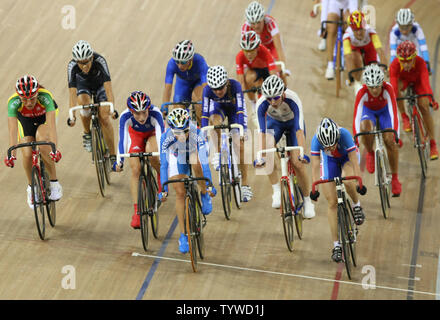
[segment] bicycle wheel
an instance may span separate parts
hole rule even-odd
[[[103,141],[103,150],[105,150],[104,155],[104,163],[105,171],[104,169],[105,174],[105,178],[108,185],[112,184],[111,183],[111,176],[110,174],[112,170],[112,164],[111,162],[109,150],[105,144],[104,139]]]
[[[222,197],[222,201],[224,212],[224,214],[227,220],[230,220],[231,210],[231,203],[232,199],[231,192],[231,188],[230,173],[229,168],[227,164],[221,164],[220,171],[221,169],[220,176],[221,174],[220,183]]]
[[[150,171],[148,175],[148,202],[149,206],[148,207],[148,211],[150,218],[153,235],[156,239],[158,238],[158,234],[159,220],[157,206],[157,185],[156,180],[154,176]]]
[[[147,251],[148,249],[148,215],[147,211],[148,205],[147,190],[147,186],[145,176],[140,175],[139,179],[138,190],[138,195],[137,212],[140,216],[140,225],[142,242],[144,250]]]
[[[285,238],[287,247],[289,251],[293,251],[294,236],[293,221],[293,209],[291,204],[288,186],[286,181],[283,181],[281,188],[281,208],[280,210],[284,233]]]
[[[40,164],[42,179],[45,192],[45,202],[48,219],[51,226],[52,227],[54,227],[56,223],[56,208],[55,204],[56,202],[49,199],[50,191],[50,180],[47,172],[45,169],[44,162],[42,161],[41,160]]]
[[[97,175],[98,182],[101,195],[105,198],[105,176],[104,157],[104,153],[102,148],[101,137],[97,128],[93,124],[91,129],[92,137],[92,149]]]
[[[205,217],[202,213],[201,211],[201,207],[199,199],[197,194],[197,196],[195,201],[196,227],[196,237],[199,256],[202,259],[204,259],[204,232],[203,234],[204,225],[206,222]]]
[[[358,266],[357,265],[356,260],[357,262],[356,252],[357,232],[357,228],[354,222],[353,210],[349,200],[347,198],[346,201],[346,224],[348,232],[349,247],[352,261],[354,267]]]
[[[195,213],[194,202],[191,195],[187,195],[185,199],[185,226],[187,234],[189,247],[189,253],[190,255],[192,268],[194,272],[197,272],[197,257],[196,250],[197,252],[196,246],[197,246],[196,242],[195,231],[196,227],[195,226]]]
[[[304,208],[304,200],[302,192],[299,187],[299,186],[296,181],[296,177],[294,177],[295,180],[293,184],[294,198],[294,202],[295,214],[294,216],[297,234],[300,240],[301,239],[302,239],[303,230]]]
[[[384,168],[382,166],[382,155],[378,152],[377,151],[376,158],[376,167],[379,186],[379,190],[381,203],[382,212],[385,219],[389,217],[390,206],[389,197],[390,196],[389,191],[389,184],[384,181],[384,177],[386,173]]]
[[[418,152],[420,162],[422,171],[422,174],[423,178],[426,178],[427,172],[427,163],[424,150],[425,148],[424,142],[422,142],[422,139],[420,131],[420,124],[419,122],[420,120],[418,116],[414,116],[413,119],[414,132],[415,142]]]
[[[41,240],[44,240],[45,236],[45,206],[43,198],[43,187],[39,171],[37,167],[33,167],[32,170],[31,186],[32,192],[32,199],[34,206],[34,212],[37,228],[38,233]]]
[[[342,248],[343,258],[344,263],[346,268],[348,278],[351,280],[351,269],[350,254],[348,246],[347,225],[346,227],[345,211],[343,205],[338,205],[338,223],[339,241]]]
[[[241,209],[241,174],[237,164],[235,164],[232,156],[233,154],[233,150],[231,145],[230,149],[231,161],[232,161],[231,170],[232,190],[233,188],[234,199],[237,209]]]
[[[341,86],[341,40],[340,42],[337,38],[337,42],[336,61],[335,71],[336,75],[336,97],[339,97],[339,93]]]

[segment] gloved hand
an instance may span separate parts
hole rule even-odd
[[[257,159],[253,161],[253,166],[256,168],[264,167],[266,162],[264,159],[265,158],[260,158],[262,159]]]
[[[433,110],[438,110],[439,109],[439,105],[437,101],[433,101],[432,104],[432,105]]]
[[[116,172],[120,172],[123,171],[123,162],[118,163],[117,161],[114,161],[112,165],[112,171]]]
[[[160,109],[162,113],[162,114],[166,116],[168,113],[168,105],[167,103],[163,103],[161,106],[161,109]]]
[[[213,185],[212,187],[208,187],[207,190],[211,197],[215,197],[217,193],[217,191]]]
[[[364,184],[361,189],[358,185],[356,188],[356,190],[360,195],[364,195],[367,193],[367,189]]]
[[[307,164],[310,163],[310,158],[306,155],[304,153],[304,156],[301,160],[300,156],[298,156],[298,160],[299,160],[303,163]]]
[[[14,162],[16,159],[16,157],[12,155],[9,159],[6,155],[4,162],[7,167],[13,168],[14,166]]]
[[[62,158],[62,156],[59,150],[55,150],[57,151],[55,153],[51,152],[50,152],[49,156],[50,155],[52,161],[57,162]]]
[[[160,194],[159,192],[158,198],[161,202],[165,202],[167,200],[168,192],[161,192]]]
[[[311,191],[310,193],[310,197],[313,201],[317,201],[318,198],[320,194],[319,191],[314,191],[316,192]]]

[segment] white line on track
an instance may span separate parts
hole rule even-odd
[[[416,267],[421,268],[422,268],[422,265],[418,264],[414,265],[408,264],[402,264],[402,266]]]
[[[246,271],[262,273],[277,275],[307,279],[323,281],[330,282],[335,282],[362,287],[362,283],[353,282],[349,281],[344,281],[326,278],[316,277],[297,274],[293,274],[273,271],[261,270],[257,269],[234,266],[203,262],[198,262],[198,264],[216,267]],[[412,290],[390,287],[375,285],[375,289],[380,289],[405,292],[410,292],[418,294],[434,296],[439,297],[440,295],[437,293],[428,292]],[[181,262],[190,263],[191,261],[189,260],[159,256],[144,254],[133,252],[131,256],[137,256],[174,261]]]

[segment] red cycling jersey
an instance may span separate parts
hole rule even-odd
[[[277,24],[275,20],[272,16],[266,14],[264,18],[264,27],[262,32],[257,34],[261,37],[260,38],[262,43],[271,53],[275,60],[279,60],[278,54],[275,48],[273,41],[273,36],[279,33],[279,29]],[[241,30],[242,34],[248,31],[255,31],[251,27],[247,21],[243,25]]]
[[[423,58],[416,55],[414,64],[410,71],[404,71],[400,63],[399,59],[394,59],[390,66],[390,81],[396,95],[397,96],[399,87],[398,86],[400,80],[403,85],[402,90],[405,90],[409,84],[414,84],[415,94],[432,94],[432,91],[429,80],[429,73],[425,62]],[[432,102],[431,96],[427,98]]]
[[[258,52],[254,60],[250,61],[246,58],[242,50],[237,54],[236,59],[236,71],[238,75],[243,74],[245,68],[255,69],[259,69],[268,68],[269,72],[276,69],[275,61],[269,50],[265,46],[261,45],[257,48]]]

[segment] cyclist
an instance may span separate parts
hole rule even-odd
[[[242,50],[236,55],[236,68],[237,78],[241,85],[246,90],[250,89],[253,87],[260,87],[263,81],[270,75],[277,74],[277,71],[274,59],[269,50],[263,45],[261,45],[261,39],[255,31],[248,31],[241,35],[240,45]],[[256,105],[256,100],[255,93],[251,92],[248,92],[248,97],[251,103],[253,112],[253,120],[255,125],[257,126],[257,119],[255,111]]]
[[[358,9],[358,0],[323,0],[321,7],[321,22],[326,20],[333,21],[338,21],[340,18],[340,10],[343,9],[343,21],[345,21],[349,15]],[[327,42],[325,47],[320,43],[320,48],[326,48],[327,52],[327,68],[325,74],[326,79],[330,80],[334,79],[335,75],[333,58],[334,50],[335,45],[337,36],[337,24],[331,23],[325,25],[327,30],[320,37],[325,37]]]
[[[349,27],[346,30],[343,37],[344,57],[346,62],[347,70],[351,70],[365,66],[375,62],[380,62],[386,65],[388,63],[380,40],[374,29],[367,25],[364,14],[356,10],[350,16],[348,20]],[[361,73],[358,72],[353,75],[355,79],[354,89],[356,94],[361,86],[360,81]]]
[[[347,129],[338,127],[336,123],[330,118],[323,118],[319,125],[311,143],[312,169],[312,177],[313,181],[318,181],[322,172],[321,179],[332,179],[336,177],[347,176],[361,176],[360,168],[358,163],[359,159],[358,152],[352,136]],[[337,219],[337,196],[334,183],[327,183],[322,186],[324,194],[328,202],[328,217],[333,244],[332,259],[336,262],[342,261],[342,252],[341,245],[338,240]],[[352,201],[354,219],[356,224],[360,225],[364,222],[365,216],[360,204],[356,191],[362,195],[366,194],[367,189],[364,184],[362,190],[358,185],[355,189],[355,182],[345,182],[346,189]],[[311,192],[309,197],[316,202],[320,192],[316,190],[315,193]]]
[[[402,8],[397,12],[396,17],[396,23],[393,27],[390,33],[390,61],[392,62],[396,57],[396,50],[398,45],[402,42],[408,40],[412,41],[416,46],[418,55],[422,57],[425,61],[427,65],[428,69],[430,73],[429,54],[424,33],[419,23],[415,22],[414,13],[408,8]]]
[[[275,60],[286,63],[286,58],[284,52],[283,45],[278,25],[273,17],[265,13],[264,7],[257,1],[252,1],[245,10],[245,15],[246,21],[243,25],[241,31],[243,34],[249,31],[255,31],[259,35],[261,42],[271,53]],[[284,82],[286,83],[286,74],[283,74],[280,68],[277,70],[280,72]],[[287,70],[286,70],[289,75],[291,73]]]
[[[188,111],[182,108],[172,109],[168,116],[167,120],[169,127],[161,137],[160,146],[160,180],[162,185],[169,179],[181,179],[189,176],[189,165],[191,165],[195,176],[209,178],[212,182],[208,158],[208,151],[206,141],[202,136],[199,129],[190,122],[190,117]],[[181,233],[179,239],[179,248],[180,252],[185,253],[189,251],[188,238],[185,234],[184,217],[184,205],[185,189],[183,183],[172,183],[173,187],[176,193],[176,201],[175,208],[178,220],[179,228]],[[199,181],[198,185],[201,191],[202,211],[204,215],[210,214],[212,210],[212,202],[211,197],[215,196],[216,192],[215,188],[208,190],[204,181]],[[162,201],[166,201],[168,194],[168,184],[162,188]]]
[[[396,53],[398,57],[390,64],[390,82],[394,89],[395,93],[398,98],[403,96],[402,91],[406,89],[410,84],[414,85],[414,90],[416,94],[432,94],[432,90],[430,84],[428,70],[424,60],[417,55],[416,47],[412,41],[405,41],[398,45]],[[438,152],[434,135],[435,131],[433,119],[430,113],[429,106],[431,104],[434,110],[438,110],[438,103],[429,97],[422,97],[418,99],[418,105],[426,127],[430,140],[430,156],[431,160],[438,159]],[[411,131],[411,127],[409,123],[409,119],[405,112],[403,101],[398,101],[398,105],[402,117],[404,130],[407,132]]]
[[[56,121],[56,115],[58,108],[51,93],[40,85],[35,77],[30,75],[25,75],[16,81],[16,93],[11,96],[8,100],[8,113],[9,147],[16,146],[18,138],[20,143],[25,143],[33,141],[49,141],[57,145]],[[61,151],[52,152],[50,146],[46,145],[39,146],[50,180],[50,190],[49,199],[54,201],[59,200],[62,196],[62,187],[58,181],[54,162],[58,162],[61,158]],[[32,162],[32,151],[30,147],[28,148],[21,148],[23,159],[23,166],[28,180],[27,195],[27,201],[30,208],[33,209],[31,184]],[[13,168],[16,158],[16,150],[12,150],[11,157],[6,156],[4,160],[6,166]]]
[[[379,116],[380,129],[394,129],[399,134],[399,122],[397,110],[397,104],[394,90],[389,82],[384,82],[384,74],[381,68],[377,64],[373,64],[366,67],[363,73],[364,84],[358,92],[356,96],[353,123],[353,136],[359,132],[374,131],[376,124],[376,116]],[[389,160],[392,176],[391,186],[393,196],[399,196],[401,192],[401,184],[398,179],[398,146],[395,142],[394,133],[386,132],[383,136]],[[363,144],[367,151],[366,160],[366,166],[369,173],[374,173],[375,169],[375,156],[373,146],[375,136],[369,135],[361,137]]]
[[[211,121],[212,125],[221,125],[227,116],[229,124],[237,123],[242,125],[244,130],[247,131],[247,115],[245,101],[240,83],[233,79],[229,79],[225,67],[218,65],[209,68],[207,74],[207,81],[208,85],[203,89],[203,100],[202,127],[207,126]],[[241,162],[240,169],[242,176],[242,185],[241,189],[242,197],[242,201],[247,202],[251,200],[253,194],[251,188],[248,184],[247,175],[247,165]],[[240,150],[240,159],[244,159],[244,137],[238,146],[233,138],[234,150]],[[218,171],[220,167],[220,153],[216,152],[213,158],[213,167]],[[220,136],[220,129],[217,133],[217,143],[216,150],[220,150],[221,141]]]
[[[286,88],[281,78],[276,75],[270,75],[263,83],[262,88],[263,96],[257,101],[257,108],[259,128],[261,135],[262,149],[266,149],[266,140],[271,147],[277,144],[286,130],[290,131],[287,137],[287,146],[301,146],[305,149],[305,126],[302,103],[297,94],[291,90]],[[301,190],[304,196],[304,217],[309,219],[315,217],[314,205],[311,201],[308,195],[310,191],[309,181],[305,166],[302,164],[309,162],[304,158],[299,160],[299,150],[292,150],[290,160],[295,170]],[[281,204],[281,188],[275,162],[274,168],[268,177],[273,189],[272,202],[272,208],[280,208]],[[266,160],[263,158],[255,160],[255,166],[258,167],[264,166]]]
[[[141,91],[133,91],[127,99],[127,108],[121,115],[119,123],[119,139],[117,160],[113,164],[113,170],[118,172],[123,170],[124,158],[120,158],[119,154],[127,153],[152,152],[158,152],[158,146],[160,142],[160,138],[164,130],[164,125],[162,115],[159,108],[151,104],[150,97]],[[140,219],[137,208],[137,190],[139,178],[141,170],[140,161],[138,158],[130,158],[129,161],[131,169],[131,180],[130,187],[132,198],[134,205],[134,213],[132,217],[131,226],[136,229],[140,229]],[[158,176],[158,183],[160,180],[160,164],[157,157],[151,157],[151,163]]]
[[[88,41],[80,40],[73,47],[72,52],[73,58],[68,65],[68,82],[70,101],[70,107],[78,105],[86,105],[92,103],[92,96],[95,103],[107,101],[114,103],[114,98],[110,75],[107,63],[104,57],[93,51]],[[109,149],[112,162],[116,160],[116,152],[114,140],[114,132],[113,127],[109,119],[110,107],[100,107],[98,115],[105,141]],[[92,151],[90,126],[91,118],[91,111],[88,109],[80,111],[81,118],[84,130],[83,139],[83,144],[85,149],[90,152]],[[70,126],[74,126],[76,121],[76,116],[69,124]]]
[[[206,75],[208,66],[203,56],[197,53],[195,53],[194,46],[191,40],[184,40],[177,43],[172,52],[172,57],[168,62],[166,70],[165,82],[165,86],[163,94],[163,103],[170,102],[174,76],[176,74],[176,80],[174,92],[173,102],[192,101],[201,101],[203,89],[206,84]],[[195,105],[198,123],[200,123],[201,111],[201,106]],[[161,110],[166,114],[168,112],[168,108],[163,104]]]

